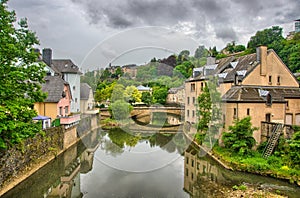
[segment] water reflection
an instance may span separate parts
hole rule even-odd
[[[92,131],[77,144],[38,171],[26,180],[3,196],[4,198],[11,197],[129,197],[224,197],[223,193],[234,185],[244,182],[257,185],[268,185],[273,187],[280,187],[281,191],[287,190],[290,197],[300,194],[299,188],[275,179],[249,174],[225,170],[208,157],[199,157],[199,150],[192,144],[186,149],[187,142],[183,134],[129,134],[119,129],[114,129],[110,131],[104,131],[98,129]],[[123,171],[132,168],[136,170],[140,169],[144,170],[162,163],[167,160],[169,163],[154,171],[133,172]],[[170,161],[173,157],[174,161]]]

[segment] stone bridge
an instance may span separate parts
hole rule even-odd
[[[137,118],[151,115],[151,113],[158,112],[164,112],[170,114],[178,115],[179,116],[183,116],[184,114],[184,107],[174,107],[156,106],[151,106],[149,107],[136,107],[132,110],[131,115],[133,117],[137,117]]]
[[[184,110],[185,108],[180,106],[178,107],[159,106],[152,106],[148,107],[134,107],[134,108],[131,112],[131,117],[135,117],[138,118],[142,117],[149,116],[154,112],[163,112],[180,116],[184,116]],[[100,111],[101,117],[102,117],[101,119],[105,118],[110,117],[110,114],[107,108],[102,108]]]

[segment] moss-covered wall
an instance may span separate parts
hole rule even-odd
[[[21,144],[15,145],[7,150],[0,150],[0,189],[4,182],[17,175],[21,171],[25,170],[30,164],[35,162],[35,161],[49,153],[57,154],[59,151],[63,149],[64,133],[62,127],[51,128],[46,130],[44,135],[38,134],[34,137],[28,139]]]

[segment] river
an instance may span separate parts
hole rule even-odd
[[[239,185],[243,183],[264,187],[271,187],[286,193],[291,197],[297,197],[300,193],[299,188],[286,182],[271,178],[239,172],[232,172],[221,167],[208,156],[200,157],[198,148],[189,142],[185,137],[183,133],[172,134],[168,133],[163,134],[159,133],[139,133],[118,129],[113,129],[106,131],[100,128],[91,131],[78,143],[69,149],[10,191],[3,195],[3,198],[20,197],[88,197],[92,198],[97,197],[176,197],[180,198],[189,197],[222,197],[224,191],[231,189],[233,185]]]

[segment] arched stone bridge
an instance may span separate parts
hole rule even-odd
[[[156,106],[155,106],[152,106],[148,107],[134,107],[134,108],[131,112],[131,117],[134,117],[139,118],[151,115],[151,113],[156,112],[163,112],[180,116],[184,116],[184,112],[185,108],[181,106],[177,107]],[[103,118],[110,117],[110,114],[107,108],[104,108],[100,110],[100,114],[102,117]]]
[[[132,118],[133,117],[137,117],[137,118],[141,117],[148,116],[152,113],[157,112],[165,112],[165,113],[177,115],[182,116],[184,115],[184,107],[175,107],[157,106],[152,106],[148,107],[134,107],[134,108],[131,113]]]

